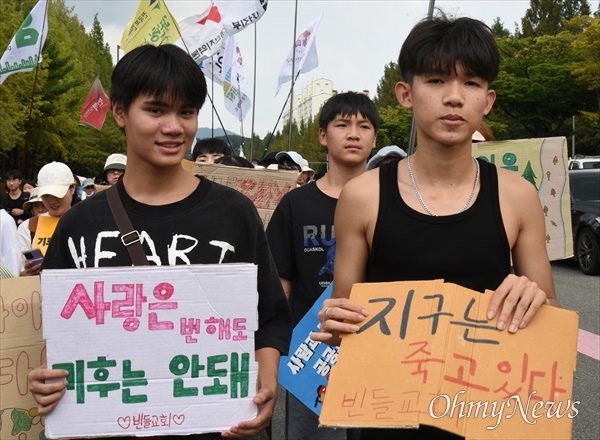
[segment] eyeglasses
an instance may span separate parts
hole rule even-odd
[[[93,189],[96,187],[92,185],[84,187],[84,189]]]

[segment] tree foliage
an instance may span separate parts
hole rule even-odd
[[[35,177],[39,168],[49,161],[62,161],[68,164],[75,173],[93,177],[101,172],[106,157],[113,152],[123,152],[125,148],[124,136],[109,114],[101,131],[79,125],[81,109],[96,76],[99,75],[105,89],[110,91],[110,77],[112,70],[112,60],[108,46],[104,43],[102,30],[97,18],[89,35],[82,24],[63,0],[49,1],[48,14],[48,36],[42,52],[43,62],[33,72],[13,74],[0,86],[0,155],[3,171],[12,168],[21,168],[27,178]],[[0,32],[0,47],[6,47],[16,31],[35,4],[36,0],[23,0],[19,2],[3,2],[0,12],[0,20],[3,25]]]
[[[556,35],[563,30],[563,20],[570,20],[577,16],[589,16],[591,12],[589,4],[586,0],[530,0],[530,6],[522,19],[522,32],[524,37],[534,37],[544,35]]]

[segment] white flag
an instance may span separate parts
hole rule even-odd
[[[223,49],[216,54],[211,57],[204,60],[199,64],[206,78],[214,82],[215,84],[222,85],[222,79],[223,53]]]
[[[251,107],[252,103],[248,89],[248,83],[241,53],[234,36],[228,38],[223,58],[222,80],[223,84],[225,108],[231,113],[240,121],[244,119]]]
[[[203,13],[198,15],[194,15],[179,22],[182,37],[181,38],[185,44],[184,46],[190,54],[194,60],[198,63],[218,53],[223,48],[227,38],[227,34],[223,25],[221,14],[217,5],[211,4],[210,8]]]
[[[17,31],[2,57],[0,61],[0,84],[2,84],[6,78],[14,73],[32,71],[42,60],[41,51],[45,42],[48,31],[47,4],[47,0],[40,0],[30,12],[23,23]]]
[[[292,74],[292,66],[294,55],[294,49],[291,50],[282,65],[279,74],[276,95],[278,94],[282,84],[291,81],[299,71],[306,73],[318,67],[318,57],[315,43],[316,31],[324,14],[322,13],[310,23],[308,27],[295,41],[295,56],[294,71]]]
[[[228,35],[233,35],[243,30],[247,27],[256,22],[263,16],[267,9],[268,0],[246,0],[242,1],[228,0],[215,0],[214,4],[218,6],[220,12],[222,17],[222,22]]]

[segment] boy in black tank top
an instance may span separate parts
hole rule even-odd
[[[471,137],[495,101],[495,92],[489,88],[499,71],[499,54],[491,30],[482,22],[468,18],[449,19],[442,15],[419,22],[403,43],[398,62],[404,80],[396,85],[396,95],[401,106],[413,110],[418,142],[418,149],[412,156],[356,178],[344,187],[337,206],[335,220],[337,248],[332,299],[326,300],[320,313],[321,332],[313,334],[313,339],[334,345],[339,343],[339,332],[354,332],[369,313],[365,308],[348,300],[352,284],[369,281],[390,281],[440,278],[478,290],[495,290],[487,315],[489,320],[498,317],[497,328],[513,333],[526,327],[542,304],[547,303],[558,307],[545,241],[545,226],[540,201],[535,188],[516,173],[479,162],[472,157]],[[416,430],[362,430],[361,439],[411,438],[459,438],[453,434],[429,427]],[[473,232],[490,242],[466,250],[456,243],[470,240]],[[390,249],[396,249],[396,261],[389,261]],[[485,265],[474,269],[473,261],[481,259]],[[510,274],[508,262],[511,255],[515,274]],[[453,234],[443,234],[449,226],[455,228]]]

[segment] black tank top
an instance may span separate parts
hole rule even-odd
[[[367,268],[367,282],[377,282],[442,279],[481,292],[487,289],[495,290],[510,272],[510,248],[500,212],[497,169],[494,165],[480,160],[480,190],[474,203],[464,212],[453,215],[435,217],[415,211],[406,204],[400,195],[397,177],[399,160],[380,166],[380,201],[377,221]]]

